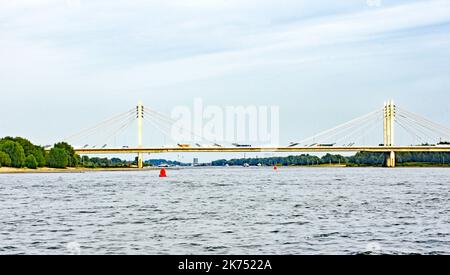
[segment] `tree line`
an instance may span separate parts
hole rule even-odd
[[[36,169],[42,167],[58,168],[77,167],[86,167],[90,168],[105,167],[130,167],[133,163],[116,158],[111,159],[94,157],[90,158],[86,156],[81,157],[75,153],[74,148],[69,144],[65,142],[56,143],[48,152],[44,147],[36,145],[24,138],[20,137],[5,137],[0,139],[0,167],[7,167]]]
[[[321,157],[305,154],[295,156],[281,157],[257,158],[246,158],[226,160],[225,159],[214,161],[212,162],[212,166],[223,166],[227,165],[232,166],[242,166],[246,164],[253,166],[259,165],[270,166],[295,166],[318,165],[330,164],[335,165],[339,164],[349,166],[384,166],[386,157],[386,153],[366,152],[359,152],[352,156],[347,156],[328,154]],[[429,164],[430,165],[450,165],[450,153],[422,152],[403,153],[396,153],[396,160],[397,164],[406,166],[414,164],[421,165]]]
[[[177,166],[189,166],[191,165],[187,163],[183,163],[178,161],[174,161],[162,159],[149,159],[144,162],[145,165],[150,166],[158,166],[162,165]]]
[[[133,161],[123,160],[119,158],[106,158],[82,156],[77,155],[73,147],[69,144],[65,142],[56,143],[50,150],[45,150],[45,148],[34,144],[27,139],[20,137],[5,137],[0,139],[0,167],[26,168],[35,169],[44,167],[55,168],[80,167],[91,168],[125,168],[137,165],[137,158]],[[179,162],[163,160],[147,160],[144,166],[156,166],[161,164],[178,165],[180,166],[187,165]]]

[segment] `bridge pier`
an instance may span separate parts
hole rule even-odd
[[[138,162],[137,164],[139,169],[142,169],[143,167],[143,155],[144,154],[140,153],[138,155]]]
[[[389,168],[395,168],[396,166],[396,155],[395,151],[390,151],[392,152],[386,153],[385,164],[385,166]]]

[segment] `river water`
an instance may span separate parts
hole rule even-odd
[[[366,252],[396,254],[450,254],[450,169],[428,168],[383,169],[379,168],[280,168],[277,172],[270,168],[193,168],[168,171],[168,178],[158,178],[158,171],[81,173],[75,174],[0,174],[0,254],[358,254]]]

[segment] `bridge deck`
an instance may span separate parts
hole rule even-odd
[[[321,147],[315,146],[317,147],[240,147],[191,147],[187,148],[175,147],[159,147],[137,148],[104,148],[94,149],[96,148],[75,149],[76,154],[117,154],[152,153],[188,153],[217,152],[227,153],[238,152],[247,153],[268,152],[297,152],[310,153],[331,152],[409,152],[450,152],[450,146],[380,146],[376,147],[372,146],[333,147]]]

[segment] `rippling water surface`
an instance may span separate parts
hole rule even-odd
[[[66,254],[71,253],[94,254],[356,254],[370,250],[377,253],[403,254],[410,253],[433,254],[450,254],[450,169],[304,168],[282,168],[276,172],[269,168],[200,168],[198,169],[168,170],[169,178],[158,179],[158,171],[130,172],[108,172],[69,174],[0,174],[0,254]]]

